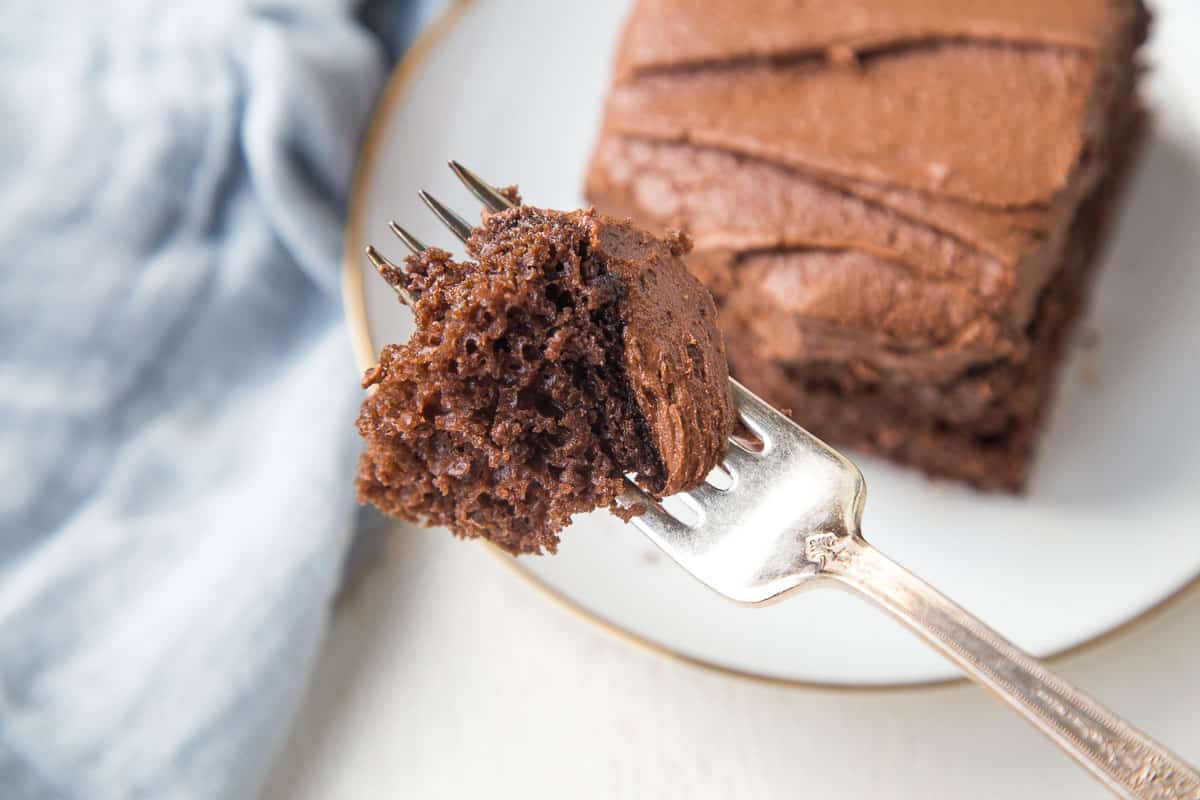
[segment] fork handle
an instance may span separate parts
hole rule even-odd
[[[979,684],[990,690],[1075,759],[1119,797],[1141,800],[1194,800],[1200,797],[1200,772],[1051,671],[1038,661],[860,538],[843,540],[845,546],[822,555],[822,574],[869,598],[926,640]]]

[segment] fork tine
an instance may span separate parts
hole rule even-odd
[[[425,248],[425,243],[412,234],[405,230],[393,219],[388,224],[388,228],[404,246],[408,248],[408,252],[414,255],[420,255]]]
[[[692,499],[697,505],[697,510],[700,514],[704,514],[704,509],[712,507],[715,503],[723,501],[726,492],[716,488],[707,483],[701,483],[699,486],[687,491],[686,495]]]
[[[512,200],[500,192],[492,185],[484,181],[476,174],[455,160],[449,160],[449,166],[458,178],[487,209],[493,212],[501,211],[515,206]]]
[[[734,402],[741,419],[762,441],[765,449],[770,449],[771,441],[766,429],[783,416],[780,412],[752,393],[738,381],[730,379]]]
[[[757,455],[744,449],[742,445],[732,438],[728,443],[722,459],[722,465],[736,480],[740,473],[754,468],[759,460]]]
[[[406,287],[392,282],[389,278],[388,271],[403,272],[398,266],[390,262],[371,245],[366,245],[365,250],[365,255],[379,274],[396,293],[403,302],[410,307],[415,307],[415,299]]]
[[[692,529],[663,509],[661,505],[630,479],[625,478],[625,487],[618,499],[627,507],[640,504],[646,510],[640,515],[632,518],[631,522],[654,540],[687,536]]]
[[[407,248],[414,255],[418,255],[426,249],[425,245],[418,239],[394,221],[389,221],[388,226],[391,231]]]
[[[434,214],[460,241],[465,242],[470,236],[472,229],[471,225],[435,198],[428,191],[422,190],[418,193],[422,200]]]

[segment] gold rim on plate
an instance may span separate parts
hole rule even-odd
[[[370,335],[361,262],[363,250],[363,217],[368,187],[389,120],[414,76],[429,54],[461,18],[475,0],[454,0],[416,39],[397,64],[376,105],[363,138],[352,181],[343,253],[342,282],[343,304],[358,366],[364,370],[376,362],[377,349]],[[967,683],[964,677],[923,681],[881,684],[854,684],[828,683],[784,678],[732,668],[683,653],[629,631],[581,605],[523,569],[515,559],[494,546],[484,543],[491,553],[515,574],[570,611],[617,637],[655,653],[715,672],[770,685],[840,692],[881,692],[940,688]],[[1200,596],[1200,579],[1199,575],[1139,614],[1093,637],[1044,657],[1045,661],[1057,661],[1114,640],[1193,594]]]

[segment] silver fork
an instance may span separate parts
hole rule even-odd
[[[721,466],[731,481],[721,489],[708,482],[682,496],[696,514],[685,523],[629,480],[621,504],[641,504],[647,510],[632,523],[683,568],[716,592],[740,603],[759,605],[776,601],[797,590],[832,585],[855,591],[883,608],[1037,728],[1119,797],[1147,800],[1197,800],[1200,796],[1200,772],[1046,668],[1043,664],[868,544],[859,530],[866,489],[860,470],[850,461],[736,382],[730,381],[741,420],[759,438],[756,447],[732,437]],[[487,209],[497,213],[513,206],[508,197],[453,160],[450,168]],[[466,241],[473,226],[424,190],[419,197],[458,240]],[[414,255],[425,246],[393,221],[389,227]],[[366,255],[378,270],[397,269],[370,245]]]

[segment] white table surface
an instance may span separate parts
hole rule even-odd
[[[923,798],[1096,798],[1108,796],[1086,774],[988,694],[971,686],[879,693],[836,693],[772,686],[717,674],[644,651],[583,621],[504,568],[484,548],[430,532],[393,536],[385,557],[363,574],[339,605],[307,698],[263,794],[271,800],[414,798]],[[1200,592],[1189,596],[1126,633],[1058,664],[1062,673],[1195,764],[1200,756]]]

